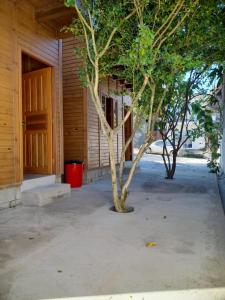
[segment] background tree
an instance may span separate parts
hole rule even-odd
[[[163,106],[161,112],[161,117],[158,123],[159,130],[163,141],[163,153],[162,155],[166,171],[166,179],[173,179],[176,169],[177,161],[177,157],[182,147],[191,137],[195,131],[194,124],[194,120],[192,116],[191,104],[197,96],[202,96],[207,92],[202,87],[205,80],[207,65],[201,68],[193,69],[187,74],[178,74],[174,79],[173,83],[164,99]],[[172,147],[172,151],[168,149],[168,145]]]
[[[187,115],[190,108],[190,100],[197,94],[207,95],[207,91],[202,88],[201,92],[197,91],[204,75],[205,82],[210,81],[210,73],[205,72],[207,68],[212,69],[215,64],[224,62],[225,36],[225,23],[224,18],[225,6],[224,1],[212,0],[210,1],[200,1],[191,19],[186,19],[182,27],[177,30],[175,35],[171,39],[171,45],[174,49],[177,64],[174,64],[175,68],[172,69],[170,65],[170,59],[166,61],[167,66],[171,71],[171,76],[175,76],[168,87],[168,92],[164,98],[160,117],[159,128],[161,132],[164,143],[164,151],[163,158],[168,178],[172,179],[176,169],[176,160],[178,152],[190,135],[196,136],[195,131],[190,132],[188,125],[190,124],[187,120]],[[215,141],[211,143],[214,149],[212,156],[216,158],[219,155],[214,152],[218,144],[219,132],[213,132],[207,134]],[[166,144],[172,145],[173,149],[172,153],[167,152]],[[208,105],[201,105],[201,113],[205,109],[208,116]],[[185,131],[186,138],[182,138]],[[213,127],[209,125],[211,132]],[[159,85],[163,85],[160,80]]]

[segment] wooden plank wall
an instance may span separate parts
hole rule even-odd
[[[87,116],[85,96],[86,91],[82,86],[79,76],[79,71],[82,66],[82,61],[74,55],[74,50],[82,41],[78,38],[70,37],[63,39],[63,102],[64,124],[64,154],[65,160],[77,159],[85,162],[85,166],[87,163]]]
[[[99,137],[98,150],[96,149],[98,152],[99,150],[99,155],[100,159],[99,164],[97,167],[97,164],[94,162],[91,163],[95,163],[95,168],[98,167],[102,167],[110,165],[109,164],[109,152],[107,140],[100,126],[99,129]],[[100,92],[100,96],[108,96],[109,88],[109,83],[107,79],[106,81],[101,83],[99,94]],[[90,156],[90,160],[92,159]],[[95,114],[97,114],[96,111]],[[90,117],[92,117],[91,115]]]
[[[91,98],[89,95],[88,100],[88,169],[93,169],[101,167],[109,166],[109,154],[108,145],[105,137],[101,129],[100,123],[98,117],[98,116]],[[112,93],[116,94],[121,89],[117,82],[111,79],[101,83],[100,89],[100,96],[106,96],[110,95],[113,99]],[[119,162],[122,147],[123,143],[123,129],[121,129],[118,134],[115,138],[114,143],[114,148],[117,162]],[[118,108],[118,123],[122,119],[123,113],[123,100],[121,95],[116,97]]]
[[[99,120],[93,101],[92,101],[90,93],[88,91],[88,169],[91,169],[96,168],[100,166],[100,124]]]
[[[82,61],[74,55],[74,49],[83,41],[79,38],[70,37],[63,39],[63,103],[64,125],[64,152],[65,160],[78,159],[84,161],[87,169],[93,169],[106,166],[109,166],[109,154],[107,141],[101,129],[100,123],[93,103],[89,91],[85,88],[83,88],[79,77],[79,71],[82,67]],[[110,91],[114,92],[119,90],[117,83],[111,79],[102,83],[100,91],[100,95],[109,95]],[[116,158],[119,160],[123,140],[122,135],[123,130],[122,129],[116,138],[114,145],[116,152]],[[122,95],[120,100],[118,102],[118,111],[119,121],[122,117]]]
[[[21,110],[21,83],[20,79],[21,73],[21,50],[33,55],[36,58],[54,67],[53,70],[53,89],[54,93],[53,118],[54,163],[53,168],[55,174],[61,174],[63,169],[63,162],[62,157],[63,153],[62,132],[62,91],[60,79],[60,72],[61,61],[60,55],[61,41],[56,39],[54,34],[35,22],[34,10],[29,1],[21,0],[14,1],[10,0],[1,0],[0,4],[0,104],[0,186],[13,185],[23,180],[23,173],[21,161],[22,150],[21,139],[22,135]]]
[[[124,141],[124,128],[123,126],[118,135],[118,157],[118,162],[120,161],[121,157],[121,153]],[[120,99],[120,104],[118,106],[118,120],[122,120],[124,116],[124,105],[123,96],[121,96]],[[117,88],[119,92],[122,92],[123,90],[123,88],[119,85],[117,85]]]

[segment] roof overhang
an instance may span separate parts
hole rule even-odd
[[[75,8],[67,7],[64,5],[64,1],[62,0],[30,0],[30,3],[34,6],[35,10],[35,18],[38,23],[48,27],[54,30],[58,33],[60,32],[62,28],[71,24],[72,20],[76,17],[76,13]]]

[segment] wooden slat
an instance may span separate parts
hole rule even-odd
[[[103,133],[99,125],[98,118],[95,108],[92,101],[89,96],[88,102],[89,101],[88,105],[89,109],[88,110],[88,150],[89,148],[88,156],[89,158],[88,165],[90,169],[95,168],[109,166],[109,153],[108,144],[106,138]],[[110,79],[109,81],[105,80],[100,87],[100,95],[107,95],[111,91],[115,91],[115,95],[117,93],[118,89],[116,82]],[[123,139],[123,129],[121,129],[116,137],[115,135],[114,143],[115,157],[118,163],[120,158],[122,149]],[[118,99],[118,122],[122,119],[122,96],[120,101]]]
[[[64,154],[66,160],[75,159],[83,160],[86,166],[87,162],[86,147],[87,147],[86,128],[85,113],[86,115],[85,101],[83,88],[82,88],[78,73],[78,68],[81,64],[81,61],[75,56],[73,51],[70,47],[70,43],[74,43],[75,38],[68,38],[63,40],[63,62],[62,66],[63,70],[63,102],[64,124]]]
[[[11,162],[13,159],[13,153],[12,149],[4,148],[0,147],[0,186],[2,185],[13,184],[15,180],[15,177],[14,168]]]

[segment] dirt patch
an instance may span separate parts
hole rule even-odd
[[[127,207],[127,211],[124,213],[129,213],[134,212],[134,207]],[[113,207],[110,207],[110,210],[117,213],[120,213],[118,212],[117,212],[115,206],[111,206]]]

